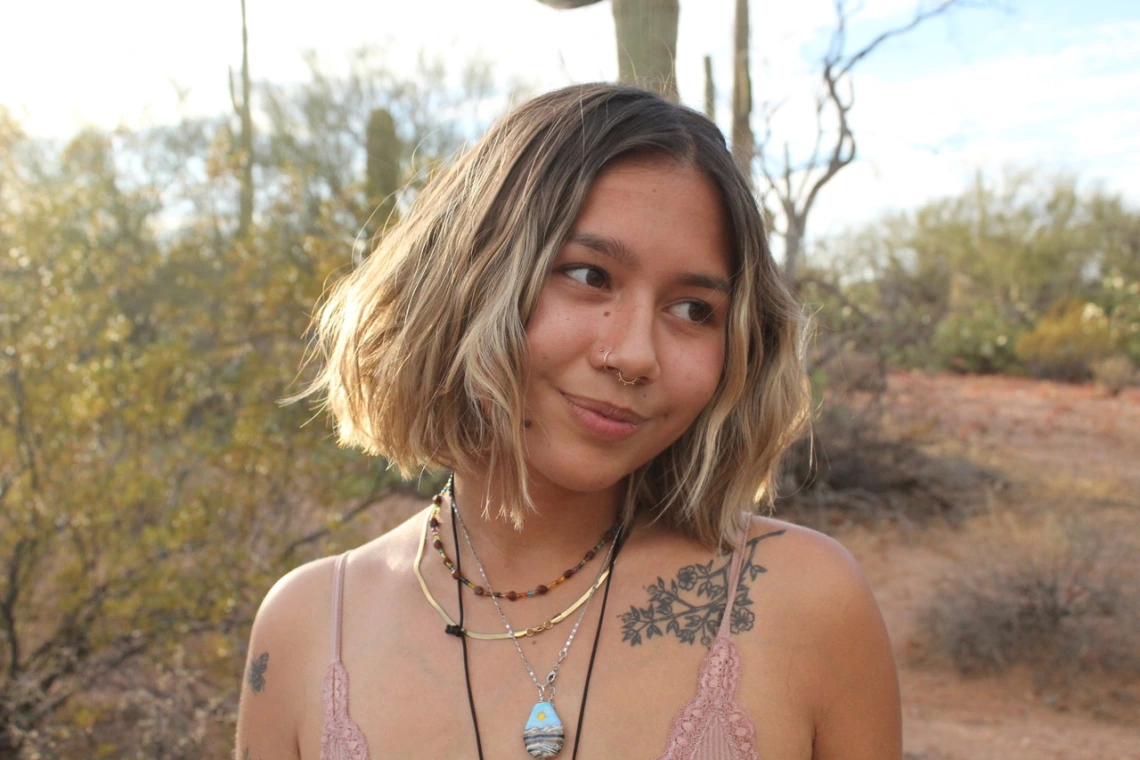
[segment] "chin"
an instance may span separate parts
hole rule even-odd
[[[561,490],[580,494],[603,493],[620,486],[629,473],[595,472],[587,474],[580,472],[545,472],[532,468],[530,472],[535,473],[531,480],[537,483],[546,483]]]
[[[639,451],[637,456],[629,456],[634,453],[588,447],[588,451],[576,451],[571,447],[563,447],[558,451],[531,450],[527,463],[530,480],[537,486],[548,485],[560,490],[578,494],[605,493],[617,488],[624,489],[624,481],[653,457]]]
[[[625,479],[635,468],[615,467],[614,459],[569,457],[557,457],[552,459],[540,458],[530,458],[527,464],[530,479],[535,486],[550,486],[559,490],[580,494],[601,493],[620,487]]]

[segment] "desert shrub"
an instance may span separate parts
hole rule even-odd
[[[934,332],[931,347],[936,365],[958,372],[993,374],[1018,370],[1019,360],[1014,348],[1023,329],[1018,323],[1004,315],[994,304],[983,302],[967,312],[957,312],[949,315],[939,322]]]
[[[1090,671],[1140,674],[1140,616],[1135,599],[1137,572],[1127,558],[1134,549],[1104,531],[1096,531],[1076,520],[1063,521],[1050,516],[1037,526],[1025,526],[1012,521],[996,521],[986,540],[942,585],[918,618],[928,653],[948,658],[962,674],[1000,672],[1018,664],[1034,666],[1042,679],[1058,675],[1068,678]]]
[[[775,508],[783,516],[822,530],[846,523],[877,524],[887,520],[904,526],[940,517],[957,524],[969,514],[968,504],[977,503],[976,493],[997,480],[994,474],[960,458],[929,456],[912,436],[890,433],[884,425],[882,413],[883,393],[875,391],[825,395],[810,435],[793,444],[784,463],[781,496]]]
[[[1089,379],[1092,363],[1113,353],[1119,342],[1114,326],[1102,307],[1094,303],[1072,300],[1060,304],[1038,322],[1034,329],[1019,338],[1016,345],[1016,354],[1036,376],[1076,381]]]
[[[859,350],[852,341],[836,347],[835,353],[822,364],[816,361],[811,372],[813,387],[827,392],[831,396],[841,397],[854,392],[881,393],[887,390],[887,373],[883,357],[867,350]]]
[[[1095,381],[1115,396],[1132,383],[1135,372],[1135,368],[1131,360],[1126,355],[1120,354],[1094,361],[1091,367]]]

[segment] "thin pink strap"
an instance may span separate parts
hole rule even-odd
[[[740,544],[734,552],[732,558],[728,581],[727,591],[728,595],[725,609],[717,636],[722,637],[730,637],[731,619],[746,546],[747,535],[745,535]]]
[[[342,601],[345,570],[349,553],[346,552],[337,557],[334,567],[332,626],[331,648],[332,652],[332,663],[339,663],[341,659]]]

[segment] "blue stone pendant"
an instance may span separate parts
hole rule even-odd
[[[536,704],[532,710],[523,735],[525,746],[530,755],[537,758],[553,758],[560,752],[563,746],[565,734],[564,727],[552,703],[543,701]]]

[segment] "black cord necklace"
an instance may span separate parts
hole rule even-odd
[[[604,620],[610,587],[612,581],[614,564],[627,536],[624,532],[617,537],[618,542],[614,547],[614,552],[610,562],[610,575],[607,579],[606,586],[603,596],[599,618],[587,671],[580,708],[578,724],[575,734],[575,742],[572,760],[576,760],[580,744],[579,742],[582,730],[588,693],[602,628],[602,624]]]
[[[585,680],[575,736],[574,749],[571,760],[576,760],[578,752],[583,724],[588,693],[594,667],[612,579],[614,565],[626,538],[625,534],[618,534],[609,565],[609,576],[606,581],[599,618]],[[447,632],[456,635],[461,639],[465,682],[477,747],[479,760],[484,760],[480,734],[470,678],[467,645],[467,637],[463,632],[464,613],[462,580],[456,579],[459,610],[458,621],[454,629],[450,625]],[[457,524],[453,502],[452,509],[452,525],[453,541],[456,548],[456,575],[462,577]]]
[[[456,579],[458,595],[458,620],[455,633],[461,639],[465,681],[471,716],[474,728],[479,760],[483,760],[483,753],[480,734],[469,674],[467,638],[463,631],[464,618],[463,587],[461,580],[462,576],[457,527],[457,521],[453,512],[451,521],[456,557],[455,562],[457,579]]]

